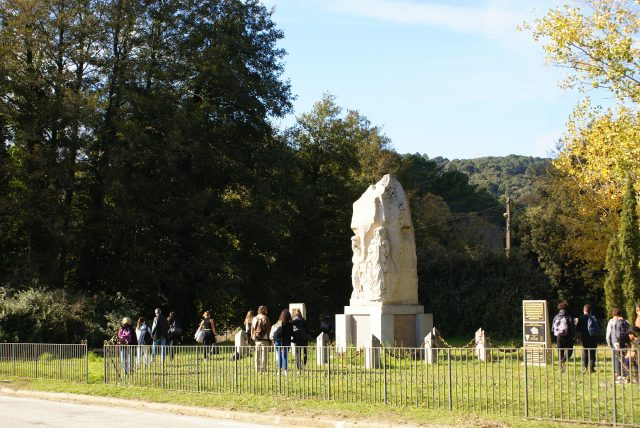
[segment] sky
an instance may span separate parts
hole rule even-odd
[[[534,42],[530,33],[517,30],[517,26],[543,16],[548,9],[564,2],[547,0],[261,0],[269,8],[273,8],[272,19],[285,34],[279,45],[286,50],[284,78],[290,81],[295,96],[294,113],[278,122],[281,127],[293,125],[296,116],[309,112],[325,92],[335,96],[337,104],[345,109],[356,110],[391,139],[393,146],[398,153],[421,153],[433,158],[461,159],[512,154],[551,157],[574,105],[585,96],[576,90],[561,89],[558,84],[566,75],[566,70],[545,64],[542,44]]]

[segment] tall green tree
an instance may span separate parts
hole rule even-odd
[[[621,262],[617,237],[617,235],[614,235],[610,242],[607,253],[606,260],[605,269],[607,273],[604,282],[604,289],[606,313],[610,316],[614,308],[626,308],[624,294],[622,287],[622,277]]]
[[[621,286],[625,300],[625,308],[627,317],[633,322],[635,319],[635,307],[636,303],[640,303],[640,272],[638,264],[640,259],[640,235],[638,219],[636,194],[632,180],[628,179],[625,193],[623,198],[623,202],[618,235],[618,255],[620,259],[620,264]]]

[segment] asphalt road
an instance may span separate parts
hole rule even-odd
[[[62,427],[67,428],[116,427],[156,428],[166,426],[174,428],[201,427],[216,427],[249,428],[271,427],[271,425],[264,425],[194,416],[187,416],[165,413],[160,413],[145,409],[143,402],[140,409],[124,408],[51,401],[31,398],[0,396],[0,427],[20,428],[25,427]]]

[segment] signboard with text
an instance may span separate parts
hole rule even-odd
[[[527,363],[531,365],[542,365],[547,363],[547,353],[544,348],[551,348],[551,343],[547,305],[546,300],[523,300],[523,340],[525,351],[527,355]]]

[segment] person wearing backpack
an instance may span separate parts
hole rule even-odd
[[[302,316],[301,310],[297,307],[294,311],[295,318],[292,320],[293,326],[293,336],[292,340],[295,345],[295,354],[296,368],[301,371],[306,366],[307,360],[307,351],[309,332],[306,320]]]
[[[255,355],[255,367],[258,372],[267,371],[268,363],[268,348],[270,344],[269,337],[269,333],[271,329],[271,324],[267,315],[267,307],[263,305],[258,308],[258,314],[252,319],[251,336],[255,343],[256,350]]]
[[[118,331],[117,335],[120,346],[120,356],[123,370],[126,375],[131,369],[131,361],[132,345],[137,345],[136,335],[131,325],[131,321],[129,317],[124,317],[121,322],[121,326]]]
[[[575,327],[571,316],[568,311],[568,303],[564,301],[557,305],[559,310],[558,314],[554,317],[552,324],[553,332],[557,339],[557,344],[559,351],[559,361],[562,367],[571,357],[573,353],[573,345],[575,333]]]
[[[629,324],[622,315],[622,310],[619,308],[614,308],[612,312],[612,317],[609,321],[607,326],[606,337],[607,343],[612,350],[613,361],[614,365],[614,370],[616,377],[616,383],[624,383],[625,379],[622,373],[622,360],[625,350],[629,347],[630,341],[628,333],[629,329]]]
[[[578,319],[577,330],[580,335],[580,339],[583,347],[582,354],[582,367],[590,372],[595,372],[597,340],[600,333],[600,326],[595,316],[591,312],[591,304],[586,304],[583,308],[583,315]]]
[[[150,329],[146,323],[144,317],[139,317],[136,324],[136,336],[138,344],[137,349],[137,366],[140,366],[141,359],[144,360],[145,367],[149,362],[149,350],[152,343],[152,339]]]

